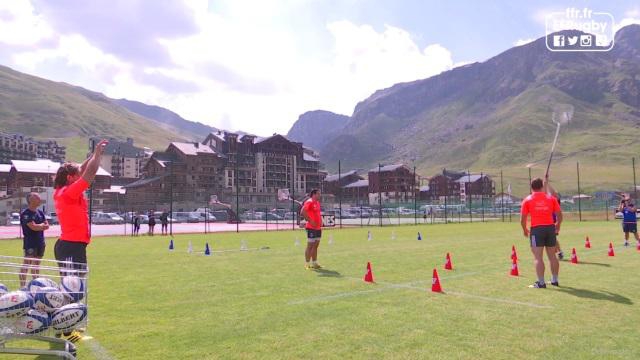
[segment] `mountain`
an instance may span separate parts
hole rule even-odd
[[[116,99],[112,101],[118,105],[123,107],[134,113],[167,125],[171,128],[179,129],[184,133],[189,135],[192,139],[199,139],[203,137],[203,134],[206,134],[219,130],[213,127],[197,122],[186,120],[174,112],[159,106],[148,105],[141,102],[124,99]]]
[[[117,104],[111,99],[100,93],[64,83],[52,81],[21,73],[4,66],[0,66],[0,131],[12,133],[21,133],[39,139],[53,139],[67,147],[67,159],[77,161],[84,159],[87,149],[89,136],[102,136],[123,139],[130,136],[138,146],[147,146],[153,149],[164,149],[170,141],[181,141],[196,138],[190,129],[181,129],[179,122],[169,124],[138,115]]]
[[[575,107],[574,120],[562,129],[553,170],[558,177],[566,177],[559,186],[569,189],[575,188],[575,161],[580,161],[583,168],[592,170],[593,177],[584,185],[585,189],[622,186],[621,171],[626,175],[631,172],[631,157],[640,153],[637,136],[640,132],[640,25],[630,25],[618,31],[613,50],[606,52],[552,52],[547,50],[544,38],[508,50],[484,62],[462,66],[426,79],[397,84],[389,88],[376,91],[373,95],[357,104],[352,115],[340,132],[319,149],[323,161],[329,169],[335,168],[338,160],[342,160],[343,168],[351,167],[368,168],[379,163],[403,162],[411,164],[413,158],[422,173],[430,175],[444,168],[482,170],[496,174],[502,169],[510,181],[521,183],[519,190],[526,191],[527,163],[536,163],[534,174],[539,173],[548,154],[555,129],[551,117],[554,106],[559,103],[569,103]],[[577,35],[578,31],[564,31],[564,35]]]
[[[303,142],[305,146],[315,149],[322,149],[332,138],[336,136],[345,125],[350,117],[323,110],[316,110],[307,112],[299,116],[298,120],[294,124],[287,134],[287,138],[294,141]]]

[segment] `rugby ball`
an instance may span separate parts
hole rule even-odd
[[[7,287],[3,284],[0,283],[0,296],[5,294],[9,292]]]
[[[33,304],[33,300],[32,296],[28,293],[24,291],[18,291],[8,292],[0,297],[0,317],[7,317],[20,316],[25,314]]]
[[[39,333],[45,330],[49,327],[51,323],[51,319],[48,313],[39,311],[35,309],[30,309],[27,314],[17,319],[14,326],[17,332],[28,334],[34,334]]]
[[[84,280],[79,277],[75,275],[69,275],[63,277],[60,284],[60,288],[67,297],[73,302],[77,302],[83,299],[85,290],[85,285]]]
[[[58,284],[54,281],[48,278],[43,277],[39,277],[30,281],[27,286],[28,291],[33,295],[41,288],[48,287],[58,288]]]
[[[44,288],[39,288],[33,297],[34,299],[34,308],[49,313],[64,305],[65,301],[65,297],[61,291],[56,287],[42,287]]]
[[[53,314],[51,320],[51,325],[55,330],[62,331],[69,331],[74,329],[84,322],[87,316],[87,306],[81,303],[72,303],[64,306],[56,310]]]

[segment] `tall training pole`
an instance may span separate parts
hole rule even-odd
[[[89,188],[89,215],[88,213],[89,219],[89,236],[91,236],[92,232],[92,224],[93,202],[93,190],[95,182],[95,178],[94,180]],[[91,155],[92,157],[95,150],[95,139],[90,139],[90,143]]]

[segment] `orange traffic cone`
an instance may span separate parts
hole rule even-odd
[[[432,292],[443,292],[440,282],[436,267],[433,271],[432,282]]]
[[[640,251],[640,241],[638,241],[637,244],[637,250]]]
[[[519,276],[519,273],[517,261],[516,259],[512,259],[512,265],[510,273],[511,276]]]
[[[515,245],[512,245],[511,259],[517,261],[518,259],[516,251]]]
[[[585,242],[585,248],[591,248],[591,244],[590,241],[589,236],[587,236]]]
[[[574,247],[572,250],[571,259],[571,263],[576,264],[578,264],[578,258],[576,253],[576,249]]]
[[[373,283],[374,281],[372,270],[370,262],[368,262],[367,265],[367,271],[364,277],[364,281],[366,282]]]
[[[609,246],[608,252],[608,256],[612,257],[615,256],[614,249],[612,243],[610,243]]]
[[[453,268],[451,258],[449,253],[447,253],[446,256],[446,261],[444,267],[445,270],[453,270]]]

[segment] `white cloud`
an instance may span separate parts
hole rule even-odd
[[[220,127],[230,127],[264,135],[287,131],[299,114],[308,110],[323,109],[350,115],[356,104],[377,90],[394,84],[428,77],[452,68],[454,64],[449,50],[439,44],[431,44],[423,48],[418,46],[408,31],[387,24],[381,31],[365,24],[355,24],[346,20],[327,23],[324,31],[332,46],[312,55],[302,50],[295,33],[272,19],[288,11],[281,1],[273,0],[261,4],[260,9],[249,11],[242,3],[226,2],[224,15],[209,12],[207,0],[188,0],[185,4],[195,11],[197,34],[175,39],[157,39],[168,51],[173,65],[139,67],[101,49],[80,34],[59,35],[29,7],[13,12],[10,21],[19,24],[25,32],[36,29],[25,42],[34,44],[46,38],[58,37],[57,46],[15,52],[9,65],[47,78],[70,81],[93,90],[102,91],[114,98],[124,97],[169,108],[187,118]],[[165,88],[171,84],[196,91],[170,92]],[[0,30],[7,29],[6,21],[0,19]],[[0,44],[11,41],[0,36]]]
[[[629,10],[625,12],[625,17],[619,21],[618,20],[615,24],[614,31],[616,32],[620,29],[626,26],[633,24],[640,24],[640,8],[635,8]]]
[[[29,1],[6,1],[0,3],[0,43],[11,45],[27,46],[36,44],[43,39],[48,39],[54,37],[54,32],[50,27],[40,16],[35,14],[33,7]]]

